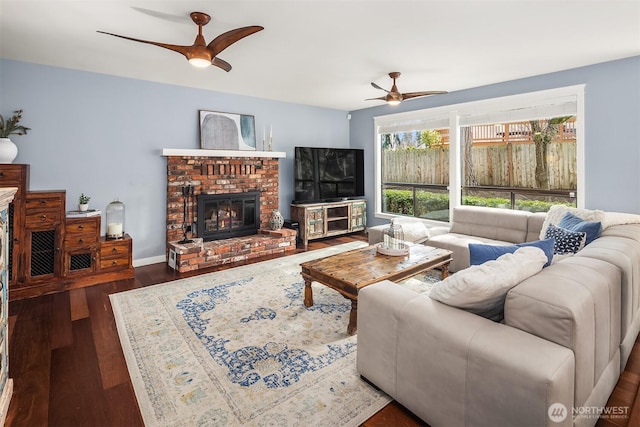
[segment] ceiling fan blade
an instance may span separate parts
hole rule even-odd
[[[386,100],[386,97],[384,96],[375,98],[364,99],[367,100]]]
[[[144,40],[134,38],[115,34],[102,31],[96,31],[99,33],[105,34],[113,36],[124,39],[152,45],[160,47],[180,53],[186,57],[190,53],[192,46],[186,46],[174,45]]]
[[[424,96],[434,95],[439,94],[443,94],[448,93],[445,91],[424,91],[420,92],[403,93],[401,98],[405,99],[409,99]]]
[[[212,61],[212,64],[222,69],[227,72],[229,72],[232,68],[232,66],[227,62],[219,58],[215,57],[214,57]]]
[[[390,93],[389,91],[385,89],[373,82],[371,82],[372,87],[376,88],[377,89],[382,90],[388,93]]]
[[[264,29],[262,26],[249,26],[228,31],[218,36],[208,44],[207,48],[212,52],[212,56],[215,57],[225,49],[241,39]]]

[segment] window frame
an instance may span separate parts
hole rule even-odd
[[[576,199],[578,208],[584,208],[586,204],[585,179],[585,142],[584,124],[585,120],[584,101],[585,84],[582,84],[539,91],[453,104],[374,117],[374,185],[376,189],[374,199],[374,217],[388,219],[400,216],[399,215],[382,212],[382,182],[381,147],[379,133],[379,128],[383,126],[391,126],[395,123],[418,121],[424,122],[448,120],[449,132],[449,209],[462,205],[462,157],[460,139],[460,127],[467,124],[464,119],[470,116],[489,115],[493,113],[499,114],[512,110],[531,109],[570,102],[576,102],[576,164],[577,180]],[[421,220],[431,225],[444,225],[443,221]]]

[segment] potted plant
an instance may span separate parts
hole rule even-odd
[[[22,118],[22,109],[13,112],[13,116],[6,121],[2,115],[0,115],[0,163],[12,163],[16,157],[18,152],[17,146],[11,141],[10,136],[13,135],[26,135],[29,128],[18,124]]]
[[[88,204],[90,200],[90,196],[87,196],[83,194],[85,193],[81,193],[81,195],[79,197],[79,203],[78,207],[80,211],[87,211],[88,209]]]

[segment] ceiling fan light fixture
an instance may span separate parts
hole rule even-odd
[[[204,68],[208,67],[212,65],[210,60],[203,58],[193,57],[188,60],[190,64],[191,64],[196,67],[200,68]]]
[[[388,105],[393,106],[399,105],[402,101],[403,100],[402,95],[396,92],[391,92],[386,95],[385,100],[386,101]]]

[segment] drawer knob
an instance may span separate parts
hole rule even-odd
[[[84,241],[82,238],[77,241],[81,244],[85,243],[84,242]]]
[[[45,221],[47,218],[46,214],[42,214],[44,215],[40,215],[42,216],[40,217],[42,221]]]
[[[40,202],[42,204],[46,204],[46,200],[45,199],[41,199]]]
[[[83,225],[79,225],[78,228],[79,230],[83,230]]]
[[[118,252],[117,248],[113,248],[112,251],[113,255],[114,254]]]
[[[112,266],[116,266],[117,265],[117,261],[112,261]]]

